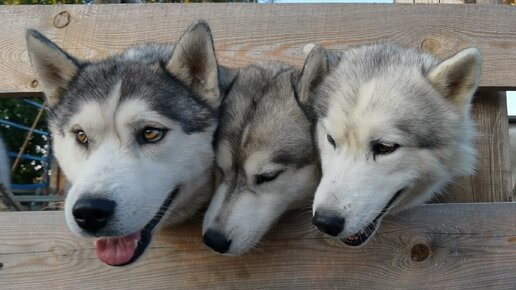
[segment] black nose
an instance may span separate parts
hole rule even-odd
[[[312,219],[312,223],[318,228],[318,230],[332,236],[337,236],[343,229],[345,219],[335,215],[327,212],[321,211],[323,212],[316,211],[316,212]]]
[[[203,236],[203,240],[204,244],[216,251],[222,254],[227,252],[231,244],[231,240],[227,240],[225,236],[221,233],[217,231],[209,229],[210,230],[207,230]]]
[[[72,212],[76,222],[81,228],[88,231],[88,232],[95,233],[106,225],[109,217],[113,214],[116,204],[114,201],[106,199],[90,198],[82,198],[77,201],[74,206]]]

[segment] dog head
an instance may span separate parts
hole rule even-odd
[[[228,93],[222,104],[220,123],[215,141],[216,162],[223,177],[205,216],[203,226],[203,239],[206,245],[218,252],[230,255],[241,255],[255,245],[278,218],[290,208],[306,205],[314,191],[319,179],[319,169],[311,135],[311,125],[296,102],[295,96],[299,72],[290,67],[279,65],[256,64],[239,70]]]
[[[317,121],[315,137],[320,154],[323,176],[315,194],[313,210],[313,223],[323,232],[339,238],[348,245],[355,246],[362,245],[375,231],[382,218],[387,212],[394,213],[422,203],[457,176],[472,173],[475,159],[475,152],[471,142],[474,134],[473,125],[469,115],[470,103],[478,84],[481,61],[478,49],[472,48],[463,50],[456,55],[440,63],[428,54],[390,44],[379,44],[348,49],[338,52],[331,52],[319,47],[312,49],[306,61],[304,72],[309,78],[311,74],[319,75],[318,81],[300,93],[300,101],[310,108]]]
[[[87,237],[98,237],[96,244],[97,256],[106,264],[121,265],[131,263],[141,255],[149,243],[152,235],[168,216],[168,223],[177,223],[189,216],[209,198],[210,193],[201,194],[197,192],[203,184],[209,183],[213,161],[212,137],[216,128],[217,108],[221,98],[218,77],[218,71],[210,29],[204,21],[198,21],[187,30],[176,45],[144,45],[129,49],[125,53],[96,62],[87,62],[74,58],[35,30],[27,30],[27,41],[30,58],[44,92],[49,109],[49,126],[52,133],[55,155],[72,185],[65,201],[66,222],[73,233]]]

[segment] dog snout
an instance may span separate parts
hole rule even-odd
[[[312,219],[312,223],[317,227],[319,231],[335,237],[339,235],[339,234],[343,229],[345,220],[343,218],[331,213],[323,211],[316,211]]]
[[[205,245],[218,252],[222,254],[227,252],[229,249],[231,244],[231,240],[228,240],[223,234],[218,231],[210,229],[208,230],[207,230],[203,236],[203,241]]]
[[[77,201],[72,209],[72,213],[76,222],[78,226],[87,231],[91,233],[95,233],[106,225],[109,219],[109,217],[113,215],[116,205],[114,201],[106,199],[92,198],[82,198]]]

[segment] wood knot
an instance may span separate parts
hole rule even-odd
[[[425,260],[430,256],[431,252],[430,248],[425,244],[417,244],[413,246],[411,250],[411,258],[412,260],[417,262],[421,262]]]
[[[431,38],[426,38],[428,39],[423,40],[421,44],[421,49],[425,52],[432,54],[436,54],[439,50],[441,47],[441,45],[439,41],[435,39]]]
[[[0,263],[0,270],[3,269],[4,265],[3,263]]]
[[[54,19],[54,26],[58,28],[62,28],[67,26],[70,22],[70,20],[71,16],[70,16],[69,12],[65,11],[61,11]]]
[[[33,88],[37,88],[39,84],[37,80],[36,79],[32,81],[30,86]]]

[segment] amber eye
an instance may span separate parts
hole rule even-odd
[[[148,127],[144,128],[141,134],[142,139],[146,142],[157,142],[163,138],[165,134],[165,130],[151,127]]]
[[[76,140],[79,144],[86,145],[88,144],[88,138],[86,134],[83,130],[77,130],[74,132],[76,139]]]

